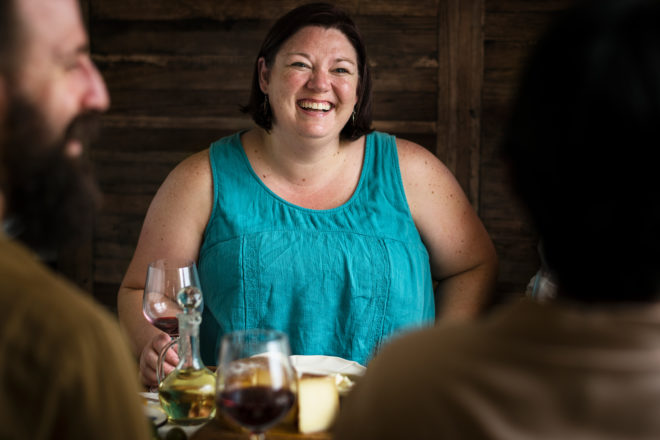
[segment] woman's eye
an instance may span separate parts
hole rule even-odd
[[[345,73],[350,73],[348,69],[344,68],[338,68],[334,70],[338,73],[344,74]]]
[[[301,62],[293,62],[291,65],[295,67],[307,67],[307,65],[305,63]]]

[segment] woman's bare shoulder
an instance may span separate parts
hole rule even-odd
[[[419,182],[440,181],[447,179],[453,180],[453,175],[441,160],[426,148],[414,142],[401,138],[397,138],[397,150],[399,158],[399,163],[404,184],[414,184]]]
[[[206,174],[210,175],[211,170],[209,156],[209,149],[207,148],[189,156],[180,162],[172,171],[170,175],[175,178],[184,178],[205,177]]]
[[[151,210],[165,207],[166,212],[175,207],[181,209],[194,207],[198,209],[209,204],[212,196],[212,177],[207,148],[188,157],[179,163],[169,174],[157,192],[151,206]]]

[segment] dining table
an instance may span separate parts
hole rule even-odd
[[[157,430],[158,437],[163,440],[246,440],[250,438],[249,432],[224,415],[222,411],[218,409],[214,418],[202,424],[184,426],[162,419]],[[350,383],[358,380],[366,371],[365,367],[355,362],[332,356],[310,356],[294,355],[290,357],[293,368],[300,374],[306,373],[316,375],[336,374],[343,378],[342,384],[346,386],[346,379]],[[301,433],[298,429],[295,412],[288,415],[285,419],[265,433],[266,440],[329,440],[333,439],[331,430],[311,433]],[[158,392],[143,392],[141,394],[145,402],[160,415],[165,415],[160,410]],[[344,388],[344,392],[339,394],[339,406],[347,391]],[[216,367],[207,367],[214,371]]]
[[[222,414],[218,414],[216,417],[203,424],[191,426],[182,426],[169,422],[157,429],[160,439],[167,440],[248,440],[250,437],[248,431],[236,426],[232,426],[223,418]],[[265,435],[266,440],[332,440],[332,432],[326,431],[306,434],[298,432],[294,425],[286,424],[281,424],[268,430]]]
[[[156,433],[159,440],[246,440],[250,439],[249,432],[230,420],[221,412],[216,412],[215,416],[206,422],[198,424],[184,425],[168,421],[158,402],[158,394],[154,392],[141,392],[147,416],[156,426]],[[310,433],[300,433],[294,421],[288,415],[288,420],[286,419],[267,431],[265,436],[267,440],[332,440],[332,435],[330,431],[326,431]]]
[[[191,436],[189,440],[245,440],[249,439],[249,432],[242,430],[228,426],[219,419],[221,418],[216,417],[204,425]],[[265,436],[267,440],[331,440],[332,436],[330,432],[323,432],[304,434],[299,432],[292,426],[278,426],[267,431]]]

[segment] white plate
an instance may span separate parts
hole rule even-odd
[[[347,376],[363,376],[367,368],[356,362],[333,356],[311,355],[290,355],[292,365],[299,374],[307,373],[311,374],[330,375],[328,374],[340,373]]]
[[[162,409],[159,402],[157,393],[143,393],[145,392],[139,394],[145,399],[143,406],[145,415],[149,418],[156,427],[159,427],[163,425],[167,422],[167,417],[165,413]]]

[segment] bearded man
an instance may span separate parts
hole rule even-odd
[[[0,218],[5,226],[0,231],[0,405],[0,438],[27,439],[45,438],[148,439],[148,428],[138,396],[137,368],[116,321],[89,297],[40,263],[34,253],[59,248],[73,242],[90,227],[99,192],[90,174],[84,151],[94,121],[109,105],[108,93],[102,78],[90,59],[87,39],[76,0],[0,0]]]

